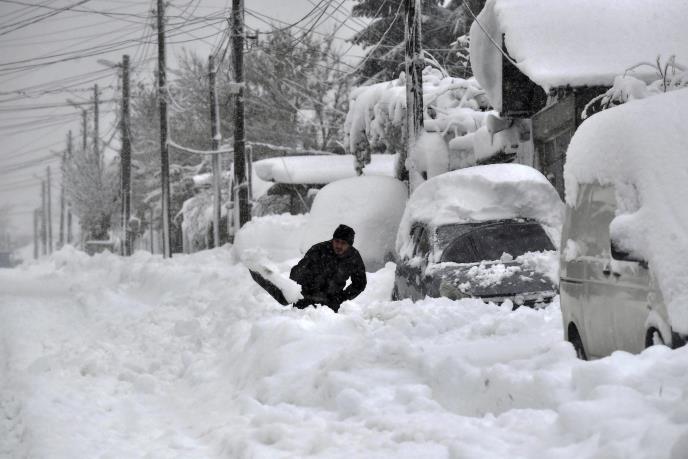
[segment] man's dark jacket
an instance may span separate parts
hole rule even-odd
[[[290,278],[301,285],[304,299],[299,301],[295,306],[302,307],[318,303],[327,305],[336,312],[343,301],[353,299],[365,289],[367,282],[365,267],[359,252],[351,245],[347,252],[340,256],[335,253],[330,240],[313,245],[298,264],[293,267],[290,273]],[[351,284],[345,289],[346,280],[351,278]]]

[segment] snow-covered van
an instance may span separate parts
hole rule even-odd
[[[599,113],[584,122],[573,137],[568,149],[565,170],[566,194],[566,212],[561,239],[560,280],[561,305],[565,338],[572,343],[580,358],[598,358],[622,350],[636,353],[653,344],[663,343],[672,347],[684,345],[688,330],[688,131],[684,126],[688,115],[688,90],[679,90],[665,94],[631,102]]]

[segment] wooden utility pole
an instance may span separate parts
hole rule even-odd
[[[94,136],[93,142],[94,154],[96,158],[96,163],[100,169],[102,167],[100,154],[99,149],[99,101],[98,86],[96,83],[94,86]]]
[[[413,152],[416,142],[423,130],[423,94],[422,73],[424,62],[421,40],[421,0],[405,0],[405,63],[406,85],[406,137],[407,141],[406,148],[399,156],[396,173],[398,179],[409,181],[409,189],[411,193],[423,178],[413,168],[409,171],[406,166],[407,158],[414,158]]]
[[[132,236],[129,230],[129,224],[131,208],[131,148],[130,129],[129,90],[129,55],[123,55],[122,66],[122,85],[121,142],[121,152],[120,156],[121,172],[121,195],[122,203],[121,212],[123,236],[123,255],[127,256],[131,255],[132,249]]]
[[[149,237],[150,235],[150,250],[151,254],[155,254],[154,233],[154,211],[152,207],[151,207],[149,213],[150,211]]]
[[[34,209],[33,216],[33,235],[34,247],[33,253],[34,259],[38,259],[39,253],[39,228],[38,224],[39,218],[39,209]]]
[[[47,190],[47,211],[46,215],[47,221],[48,252],[49,253],[53,253],[53,243],[52,220],[52,188],[51,171],[50,166],[46,166],[47,184],[46,186]]]
[[[65,232],[65,216],[66,206],[65,193],[64,180],[65,174],[64,174],[67,152],[64,152],[62,156],[62,165],[61,163],[62,178],[60,182],[60,214],[59,227],[58,244],[57,243],[58,250],[64,246],[65,238],[64,240]],[[68,150],[70,149],[69,144],[71,141],[71,136],[68,136]]]
[[[234,70],[235,79],[234,84],[235,103],[234,122],[234,205],[238,212],[238,222],[235,221],[235,228],[239,228],[251,219],[248,198],[248,184],[246,176],[245,142],[244,119],[244,91],[243,70],[244,22],[243,0],[232,0],[232,35]]]
[[[214,56],[210,54],[208,63],[209,73],[210,122],[211,126],[211,148],[213,151],[220,150],[221,134],[219,126],[219,109],[217,101],[216,86],[216,69],[214,61]],[[213,247],[220,247],[220,242],[221,197],[220,174],[220,154],[215,152],[212,156],[213,190]]]
[[[67,218],[66,225],[66,240],[67,244],[72,244],[72,218],[71,207],[67,201],[66,203],[66,214]],[[71,129],[68,133],[67,157],[66,160],[67,166],[72,159],[73,153],[73,140],[72,133]],[[64,181],[64,174],[63,179]]]
[[[41,226],[40,230],[41,234],[41,254],[46,256],[47,252],[47,238],[46,215],[47,211],[46,200],[46,184],[45,180],[41,180]]]
[[[166,67],[164,17],[164,0],[157,0],[157,20],[158,42],[158,93],[160,128],[161,175],[162,223],[163,254],[164,258],[172,257],[170,243],[170,222],[171,218],[170,199],[169,170],[169,160],[167,136],[168,125],[167,121]]]
[[[87,147],[87,137],[88,133],[87,118],[87,111],[86,109],[82,109],[82,149],[84,153],[85,154]]]

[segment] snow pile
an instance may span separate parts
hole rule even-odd
[[[390,177],[364,177],[351,178],[334,182],[324,187],[316,196],[303,233],[301,249],[304,253],[315,243],[331,239],[334,231],[339,224],[345,224],[353,228],[356,233],[354,245],[359,252],[368,270],[376,270],[382,267],[392,256],[397,229],[404,209],[408,193],[404,183]]]
[[[253,218],[242,227],[234,238],[233,253],[240,259],[244,258],[244,252],[251,251],[258,249],[262,250],[268,255],[272,261],[281,262],[296,258],[300,258],[302,254],[299,249],[302,236],[307,227],[308,216],[302,214],[298,215],[280,214]]]
[[[253,166],[258,177],[265,181],[292,184],[325,184],[342,179],[357,176],[355,158],[349,155],[311,155],[309,156],[298,156],[276,157],[256,161]],[[370,164],[365,167],[362,174],[376,176],[380,175],[393,177],[396,158],[396,156],[379,154],[372,156]]]
[[[447,150],[447,142],[453,138],[458,138],[474,132],[485,124],[487,101],[483,91],[474,79],[468,80],[444,76],[439,70],[427,66],[423,72],[424,122],[425,131],[436,134],[421,136],[410,161],[415,162],[415,169],[420,172],[427,172],[429,177],[450,170],[460,159],[453,158],[449,153],[458,154]],[[396,154],[404,149],[406,104],[405,76],[403,72],[398,79],[358,88],[352,92],[349,109],[345,123],[345,147],[347,151],[356,155],[361,164],[366,164],[374,151],[387,151]]]
[[[688,30],[685,26],[685,19],[688,15],[688,2],[682,1],[663,2],[660,7],[656,2],[643,0],[516,0],[489,0],[470,30],[470,47],[471,65],[477,79],[485,89],[494,109],[501,110],[502,56],[500,52],[503,35],[507,51],[521,72],[548,92],[551,88],[566,86],[609,86],[617,75],[623,74],[626,69],[642,62],[654,61],[658,55],[675,55],[681,61],[688,61]],[[636,67],[633,71],[634,76],[645,81],[657,79],[652,65]]]
[[[622,248],[630,251],[648,261],[662,291],[674,329],[688,334],[688,214],[686,206],[688,199],[687,175],[688,167],[688,131],[685,127],[685,121],[688,117],[688,89],[683,89],[626,104],[598,113],[584,122],[573,137],[567,153],[567,162],[565,166],[566,201],[569,206],[575,205],[578,191],[578,184],[595,182],[615,185],[619,216],[611,224],[611,232]]]
[[[563,341],[558,301],[541,310],[522,308],[512,311],[476,300],[428,299],[416,302],[388,300],[394,275],[393,263],[370,275],[367,291],[334,313],[328,308],[298,310],[279,306],[252,281],[227,247],[166,260],[140,251],[128,259],[106,254],[90,257],[69,248],[14,270],[0,270],[0,456],[53,458],[136,457],[270,458],[274,457],[377,458],[459,457],[464,458],[638,458],[683,459],[688,446],[688,347],[674,351],[658,346],[635,356],[621,352],[595,362],[578,361],[571,345]],[[280,272],[287,273],[291,263],[279,263]]]
[[[446,173],[431,179],[419,186],[410,198],[401,221],[396,242],[397,253],[401,256],[411,257],[410,231],[413,223],[422,222],[433,228],[446,224],[515,218],[519,217],[533,219],[542,224],[556,247],[558,243],[563,214],[563,205],[555,189],[541,173],[530,167],[517,164],[495,164],[472,167]]]

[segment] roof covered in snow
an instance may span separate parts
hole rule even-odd
[[[680,63],[688,63],[688,28],[685,21],[688,16],[688,2],[684,0],[658,2],[647,0],[489,0],[471,28],[471,62],[474,73],[496,109],[501,109],[501,74],[502,56],[493,42],[501,46],[503,33],[506,48],[520,70],[547,92],[550,88],[569,85],[574,86],[611,85],[614,77],[641,63],[649,63],[633,69],[632,74],[646,81],[657,78],[657,68],[654,64],[659,55],[665,61],[674,54]]]
[[[412,225],[417,222],[422,222],[434,227],[446,224],[482,221],[513,218],[530,218],[538,221],[547,227],[559,229],[562,221],[563,205],[555,189],[540,172],[528,166],[517,164],[494,164],[467,168],[449,172],[432,178],[420,185],[409,199],[401,222],[396,244],[398,254],[406,244]]]
[[[616,231],[622,239],[618,241],[624,248],[648,260],[666,300],[673,326],[680,331],[688,332],[688,235],[688,206],[688,132],[685,128],[685,121],[688,117],[688,88],[640,100],[636,100],[594,115],[582,123],[570,143],[565,168],[566,200],[569,205],[575,205],[580,183],[598,182],[604,184],[614,184],[620,212],[610,227],[612,234]]]
[[[281,183],[298,184],[325,184],[342,179],[356,176],[355,164],[355,157],[351,155],[308,155],[306,156],[294,156],[270,158],[257,161],[252,165],[256,174],[262,180]],[[371,156],[371,161],[363,171],[364,175],[385,176],[394,177],[395,171],[396,155],[378,154]]]

